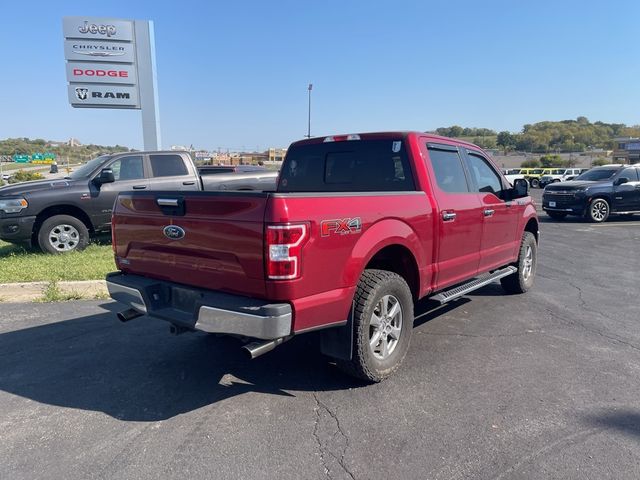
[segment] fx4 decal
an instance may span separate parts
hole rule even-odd
[[[325,237],[334,234],[344,235],[360,233],[362,229],[362,222],[360,217],[353,218],[325,220],[321,221],[321,236]]]

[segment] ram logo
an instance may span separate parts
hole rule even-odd
[[[356,217],[354,218],[335,219],[329,220],[323,220],[321,223],[321,236],[326,237],[335,234],[343,235],[360,233],[362,229],[362,222],[360,217]]]
[[[184,229],[178,226],[174,225],[171,225],[164,227],[163,232],[166,237],[172,240],[177,240],[181,239],[185,237],[185,233]]]

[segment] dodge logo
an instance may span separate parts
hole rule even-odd
[[[166,237],[172,240],[178,240],[184,238],[185,234],[184,229],[178,226],[174,225],[171,225],[164,227],[163,232]]]

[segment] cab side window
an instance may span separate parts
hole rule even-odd
[[[436,179],[437,186],[445,192],[452,193],[469,193],[469,188],[463,166],[457,149],[441,149],[429,146],[428,149],[429,155]]]
[[[181,176],[188,175],[188,171],[184,161],[180,155],[172,154],[153,154],[149,156],[151,167],[154,177],[158,177]]]
[[[498,175],[485,159],[478,155],[469,152],[468,157],[468,164],[472,179],[474,180],[476,191],[483,193],[492,193],[499,197],[501,196],[502,188],[502,183],[500,178]]]
[[[144,178],[143,156],[138,155],[130,156],[120,158],[112,163],[110,166],[114,174],[115,181],[135,180]]]
[[[623,170],[619,176],[619,178],[625,177],[629,179],[629,182],[637,182],[638,180],[638,170],[639,169],[631,167],[633,168],[627,168]]]

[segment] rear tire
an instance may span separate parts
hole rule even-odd
[[[370,269],[365,271],[359,281],[354,299],[355,306],[353,320],[354,335],[353,344],[353,358],[349,361],[338,361],[337,366],[350,375],[371,382],[379,382],[389,377],[399,368],[409,347],[413,326],[413,300],[411,292],[405,280],[394,272]]]
[[[561,212],[546,211],[547,215],[553,219],[557,220],[561,220],[565,218],[567,215],[567,213]]]
[[[540,183],[538,179],[534,178],[535,179],[531,179],[530,182],[532,188],[538,188],[540,187]]]
[[[524,293],[530,289],[533,285],[536,271],[537,261],[537,243],[535,237],[531,232],[525,231],[523,234],[517,262],[513,265],[519,269],[515,273],[501,279],[501,284],[506,293],[511,294],[519,294]]]
[[[43,252],[55,254],[66,253],[84,250],[89,242],[89,233],[85,224],[80,220],[72,216],[66,215],[55,215],[45,220],[40,227],[37,237],[39,246]]]
[[[586,211],[585,216],[590,222],[597,223],[601,223],[605,222],[608,218],[610,213],[610,208],[609,204],[605,199],[601,198],[594,198],[590,203]]]

